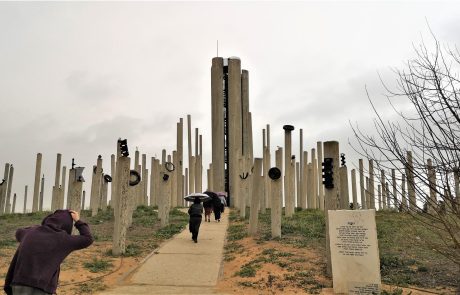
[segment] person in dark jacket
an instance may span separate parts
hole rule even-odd
[[[31,295],[54,294],[57,288],[60,270],[60,265],[65,258],[73,251],[85,248],[91,245],[93,241],[89,226],[84,222],[80,220],[77,212],[70,210],[58,210],[44,218],[42,225],[18,229],[16,232],[16,239],[20,243],[12,260],[5,279],[4,290],[8,295]],[[74,224],[81,235],[71,235]]]
[[[192,240],[196,243],[198,242],[197,241],[199,230],[201,223],[203,211],[203,207],[201,204],[200,198],[196,197],[193,204],[189,207],[188,214],[190,215],[189,224],[189,229],[192,234]]]
[[[215,220],[218,222],[220,222],[221,214],[223,211],[224,206],[220,198],[219,198],[217,194],[213,193],[212,199],[214,216],[215,216]]]

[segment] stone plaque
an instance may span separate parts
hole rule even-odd
[[[381,282],[378,247],[375,217],[375,210],[328,210],[332,272],[334,293],[360,294],[380,294]]]

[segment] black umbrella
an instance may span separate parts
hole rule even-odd
[[[187,195],[187,196],[183,198],[187,201],[193,202],[197,197],[200,198],[201,203],[202,202],[206,201],[211,200],[211,197],[209,195],[201,193],[194,193]]]

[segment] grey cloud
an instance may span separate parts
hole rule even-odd
[[[116,93],[120,91],[119,85],[114,77],[109,75],[92,77],[87,71],[73,71],[65,80],[66,85],[69,91],[77,97],[88,100],[104,100],[110,97]]]

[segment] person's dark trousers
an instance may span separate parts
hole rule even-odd
[[[221,216],[221,208],[214,208],[213,212],[214,211],[215,220],[220,220]]]
[[[201,223],[202,217],[200,216],[191,216],[189,222],[189,229],[192,234],[192,238],[196,243],[197,241],[199,230]]]

